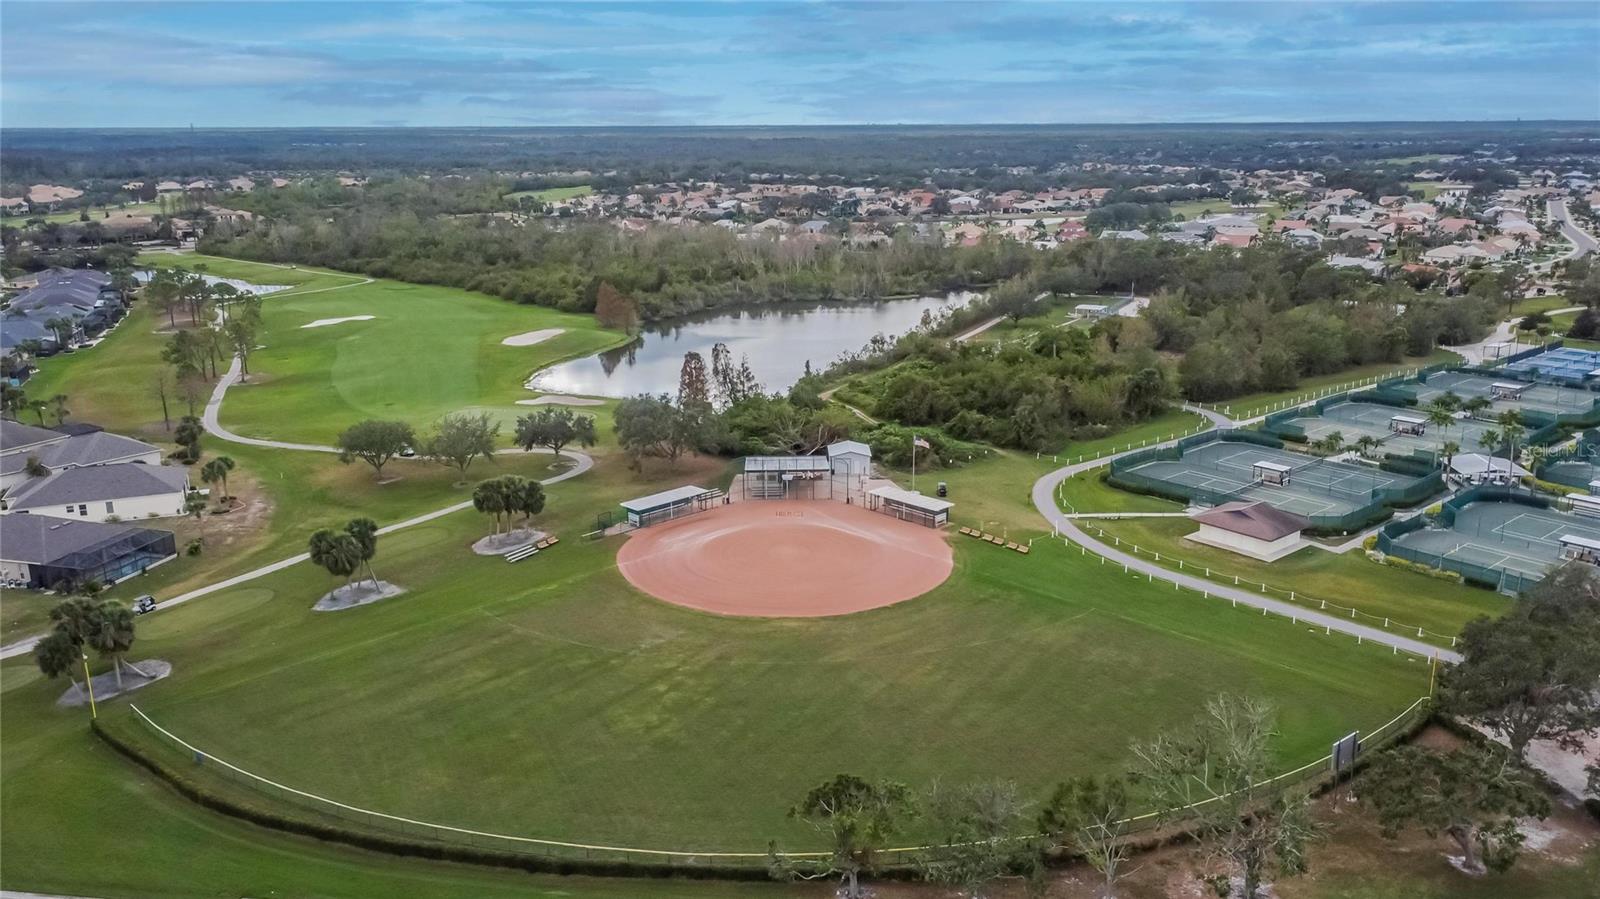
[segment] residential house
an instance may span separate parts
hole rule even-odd
[[[44,476],[31,478],[8,490],[2,498],[7,515],[26,514],[97,521],[185,515],[185,503],[191,488],[187,469],[180,466],[149,465],[139,461],[65,468]]]
[[[8,420],[0,420],[0,494],[8,491],[33,477],[27,469],[38,465],[51,472],[89,466],[122,463],[137,463],[159,466],[162,460],[160,448],[139,440],[108,432],[93,426],[85,427],[46,429]]]
[[[31,590],[51,589],[92,580],[105,586],[145,571],[176,556],[176,539],[170,531],[30,515],[0,515],[0,578],[8,584],[20,584]]]

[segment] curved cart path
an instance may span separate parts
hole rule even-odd
[[[1055,531],[1095,554],[1139,573],[1220,599],[1225,599],[1259,609],[1425,657],[1451,662],[1460,661],[1459,654],[1420,641],[1283,601],[1171,570],[1114,548],[1090,536],[1056,506],[1055,493],[1058,485],[1068,478],[1108,463],[1125,452],[1063,467],[1041,477],[1033,486],[1032,497],[1035,508],[1053,527]],[[1195,407],[1198,412],[1219,423],[1231,421],[1217,413]],[[1167,441],[1151,447],[1172,445],[1177,441]]]

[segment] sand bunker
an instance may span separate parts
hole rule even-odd
[[[618,553],[618,568],[634,587],[670,603],[725,615],[763,617],[815,617],[841,615],[894,604],[921,595],[945,581],[953,569],[953,551],[942,531],[904,522],[856,506],[827,501],[784,501],[745,501],[634,532]]]
[[[301,326],[302,329],[307,328],[314,328],[348,322],[373,320],[376,317],[372,315],[357,315],[353,316],[320,319]]]
[[[532,399],[517,400],[515,404],[532,406],[547,405],[592,406],[603,405],[604,401],[599,399],[587,398],[556,394],[551,394]]]
[[[502,339],[502,345],[519,347],[534,345],[562,334],[566,329],[554,328],[531,331]]]

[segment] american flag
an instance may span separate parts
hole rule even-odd
[[[913,435],[913,443],[914,447],[917,447],[931,449],[931,444],[922,438]]]

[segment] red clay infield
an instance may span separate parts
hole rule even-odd
[[[635,587],[667,602],[717,614],[760,617],[813,617],[841,615],[894,604],[918,596],[945,581],[953,567],[952,550],[942,531],[904,522],[854,506],[831,501],[744,501],[634,532],[618,553],[618,568]]]

